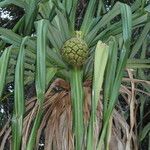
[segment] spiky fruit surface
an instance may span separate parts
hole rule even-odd
[[[81,38],[75,37],[74,37],[70,39],[65,42],[62,48],[62,55],[65,61],[69,64],[73,66],[78,66],[76,67],[82,66],[87,58],[88,54],[88,47],[85,41],[84,42]]]

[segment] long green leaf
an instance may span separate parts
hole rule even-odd
[[[57,12],[57,16],[59,21],[59,26],[61,33],[63,36],[63,40],[65,41],[71,37],[71,35],[69,29],[68,23],[67,20],[63,14],[58,10],[55,12]]]
[[[97,35],[93,41],[92,40],[91,46],[96,45],[94,44],[98,42],[97,41],[101,39],[106,40],[111,36],[114,36],[119,35],[120,38],[122,35],[122,22],[120,19],[120,21],[113,24],[112,24],[105,29]],[[148,17],[148,16],[147,12],[146,14],[141,13],[140,15],[136,15],[139,13],[136,13],[131,16],[133,16],[132,19],[133,20],[132,24],[132,28],[135,29],[139,27],[140,27],[144,26],[146,21],[147,21]]]
[[[32,32],[34,26],[34,22],[37,16],[38,8],[38,1],[40,0],[26,0],[27,6],[25,10],[26,14],[25,12],[25,22],[24,31],[24,35],[30,35]]]
[[[107,62],[109,51],[109,47],[105,44],[100,41],[97,44],[97,46],[95,52],[94,69],[94,75],[92,91],[92,110],[91,115],[90,122],[88,130],[87,148],[87,150],[92,150],[96,148],[96,142],[94,145],[94,129],[96,121],[96,113],[98,102],[100,95],[100,91],[102,87],[102,85],[104,78],[104,74]]]
[[[70,14],[72,8],[73,2],[72,0],[67,1],[69,0],[63,0],[63,4],[68,15],[69,14]]]
[[[117,64],[117,60],[118,50],[117,43],[115,37],[110,37],[109,42],[109,54],[107,66],[106,73],[105,77],[106,79],[104,83],[104,97],[103,104],[104,102],[103,109],[103,117],[105,118],[106,113],[110,98],[111,91],[112,91],[115,78]]]
[[[122,17],[123,33],[123,38],[122,36],[124,43],[121,52],[120,57],[116,71],[116,76],[114,81],[113,88],[111,92],[109,103],[106,114],[104,120],[104,122],[100,138],[98,145],[98,149],[100,149],[101,150],[104,145],[104,138],[106,137],[108,124],[114,108],[116,103],[117,98],[120,86],[123,74],[124,69],[126,65],[127,61],[130,51],[131,32],[132,23],[131,14],[131,9],[130,7],[126,5],[122,5],[122,7],[120,7],[121,17]]]
[[[140,141],[142,141],[150,131],[150,123],[148,123],[143,129],[140,135]]]
[[[70,0],[72,1],[72,5],[71,10],[69,15],[69,19],[71,24],[70,25],[73,31],[74,29],[75,31],[75,22],[76,12],[78,1],[79,0]]]
[[[13,4],[20,7],[25,9],[26,8],[26,4],[25,1],[21,0],[5,0],[1,2],[0,3],[0,7],[6,7],[8,5]]]
[[[41,120],[43,113],[42,106],[43,108],[43,103],[45,98],[46,80],[46,54],[47,36],[47,28],[48,30],[47,21],[45,20],[41,20],[37,22],[37,54],[36,77],[36,84],[37,102],[38,106],[39,106],[37,114],[33,125],[29,139],[27,146],[27,150],[32,150],[34,146],[36,139],[37,132],[40,125]],[[51,78],[51,80],[54,75],[55,75],[52,71]]]
[[[0,58],[0,82],[1,80],[0,85],[0,98],[2,95],[5,84],[7,71],[9,59],[10,58],[11,46],[10,48],[6,48],[3,53],[1,57]]]
[[[150,60],[148,59],[128,59],[127,66],[127,68],[137,68],[135,69],[144,68],[150,68]]]
[[[8,29],[5,29],[0,27],[0,35],[2,35],[0,38],[2,38],[7,39],[8,43],[13,44],[15,44],[19,47],[20,46],[22,41],[22,37],[19,35]]]
[[[103,16],[103,17],[96,25],[87,35],[85,39],[87,42],[88,43],[90,44],[94,39],[101,28],[106,26],[112,19],[121,13],[121,9],[125,9],[123,8],[127,5],[119,2],[117,2],[114,6],[111,11],[108,12],[108,13]]]
[[[59,70],[56,68],[47,68],[46,73],[46,88],[47,88],[50,82],[57,72]]]
[[[21,43],[23,39],[23,37],[13,32],[12,30],[8,29],[7,29],[0,27],[0,36],[1,34],[0,39],[1,39],[5,41],[7,43],[15,45],[15,46],[20,47]],[[36,48],[36,44],[34,40],[28,39],[28,43],[27,44],[31,49],[30,50],[35,53],[35,50],[34,49]]]
[[[59,33],[59,29],[50,24],[49,23],[48,32],[48,38],[51,43],[56,50],[59,51],[60,50],[62,46],[64,41],[62,36],[60,32]]]
[[[145,26],[137,41],[132,49],[132,51],[130,57],[130,58],[134,58],[134,57],[137,53],[138,51],[141,47],[143,42],[146,38],[146,37],[150,30],[150,22],[148,22]]]
[[[12,122],[12,131],[13,149],[16,150],[20,150],[22,135],[23,118],[25,106],[24,97],[24,66],[25,48],[25,42],[27,42],[27,37],[25,37],[22,42],[20,49],[19,55],[17,61],[17,63],[15,71],[15,85],[14,96],[15,100],[14,101],[14,106]]]
[[[82,31],[85,36],[88,32],[91,24],[91,20],[93,19],[96,9],[96,4],[97,0],[91,0],[91,2],[90,0],[86,11],[82,25],[80,30]]]
[[[67,66],[63,61],[61,58],[62,57],[57,54],[59,53],[56,53],[52,48],[51,50],[48,46],[47,51],[47,60],[48,58],[47,62],[48,61],[52,64],[57,66],[61,68],[67,68]]]
[[[56,14],[55,10],[55,6],[53,4],[51,0],[48,1],[44,2],[43,2],[39,4],[39,12],[42,17],[42,18],[47,19],[49,19],[50,23],[52,21]]]

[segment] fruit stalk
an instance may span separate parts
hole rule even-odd
[[[83,84],[82,86],[83,80],[82,82],[83,77],[83,73],[82,69],[81,69],[77,67],[73,67],[70,72],[71,78],[71,82],[70,80],[71,86],[71,95],[72,101],[73,117],[73,127],[75,139],[75,148],[76,150],[80,150],[82,149],[83,141],[84,130],[83,115]]]

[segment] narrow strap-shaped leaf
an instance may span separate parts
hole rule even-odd
[[[127,4],[125,4],[118,2],[114,5],[114,6],[111,11],[110,10],[107,14],[106,13],[103,17],[92,30],[88,33],[86,38],[85,39],[87,42],[88,43],[90,44],[94,39],[97,34],[101,28],[105,26],[115,17],[121,13],[121,9]]]
[[[110,94],[113,88],[113,86],[115,79],[117,64],[118,48],[117,43],[115,37],[110,37],[108,44],[109,46],[109,54],[107,66],[106,73],[105,77],[106,79],[104,83],[104,96],[103,100],[104,104],[103,109],[103,118],[105,118],[105,114],[107,111],[107,110],[109,103],[110,98]]]
[[[27,37],[25,37],[22,42],[20,49],[19,55],[17,61],[17,63],[15,71],[15,81],[14,98],[14,106],[12,122],[12,131],[13,149],[16,150],[20,150],[22,135],[23,118],[24,112],[24,107],[25,109],[24,102],[25,104],[24,99],[24,64],[25,50],[24,45],[25,47],[25,42],[27,41]]]
[[[150,68],[150,60],[148,59],[128,59],[127,66],[127,68],[131,68],[134,69],[132,68],[139,69],[146,68]]]
[[[92,108],[90,122],[88,130],[87,148],[87,150],[94,150],[96,147],[96,143],[94,143],[94,130],[96,119],[96,112],[99,98],[101,87],[102,89],[102,85],[104,78],[104,74],[107,62],[109,51],[109,47],[105,44],[100,41],[97,44],[96,50],[95,51],[94,68],[94,75],[92,91]]]
[[[110,36],[114,36],[118,35],[121,36],[122,32],[122,22],[120,19],[120,21],[115,23],[110,26],[109,26],[97,35],[91,43],[91,46],[95,45],[95,42],[96,44],[98,40],[103,39],[103,41],[107,40]],[[134,29],[145,25],[145,21],[146,22],[148,18],[148,14],[144,13],[146,14],[141,13],[140,15],[137,15],[137,13],[134,13],[132,16],[132,29]]]
[[[48,38],[49,40],[52,44],[54,48],[58,51],[59,51],[63,44],[63,40],[62,36],[58,30],[57,28],[50,24],[49,23],[48,30]]]
[[[150,12],[150,4],[144,8],[146,9],[145,10],[148,12]]]
[[[131,64],[127,64],[127,68],[132,69],[147,69],[145,68],[150,69],[150,62],[149,64],[143,63],[137,63],[139,64],[134,63],[136,64],[132,63]]]
[[[65,8],[63,4],[60,0],[51,0],[55,7],[59,10],[64,13],[66,12]]]
[[[56,14],[55,10],[55,6],[53,5],[52,1],[46,1],[48,2],[43,2],[39,4],[39,13],[41,14],[42,18],[47,19],[49,19],[50,23],[52,21]]]
[[[132,49],[132,51],[130,57],[131,58],[133,58],[137,53],[140,48],[141,48],[142,44],[150,30],[150,22],[148,22],[145,26],[137,41]]]
[[[140,141],[144,140],[144,139],[146,136],[150,131],[150,121],[143,129],[140,135]]]
[[[7,69],[8,67],[9,57],[10,59],[11,46],[10,48],[6,48],[3,53],[1,57],[0,58],[0,98],[2,95],[5,84],[6,78]]]
[[[102,9],[103,11],[104,9],[104,4],[103,0],[99,0],[97,11],[96,13],[97,17],[101,16]]]
[[[44,100],[45,98],[46,80],[46,54],[47,36],[47,29],[48,31],[47,21],[45,20],[41,20],[37,22],[37,49],[36,72],[36,91],[37,97],[38,111],[36,115],[36,116],[31,132],[27,146],[26,150],[33,150],[36,139],[37,132],[40,125],[41,120],[43,113],[42,109]],[[50,79],[55,75],[53,72]]]
[[[86,11],[82,25],[80,30],[82,31],[85,36],[88,32],[90,27],[91,20],[92,20],[96,10],[96,4],[97,0],[90,0]]]
[[[23,37],[13,32],[12,30],[8,29],[7,29],[0,27],[0,36],[1,34],[0,38],[3,40],[7,43],[12,44],[16,46],[20,47],[20,46],[22,42]],[[27,45],[32,48],[33,49],[31,49],[33,53],[36,46],[36,45],[35,41],[34,41],[30,39],[28,39],[28,41]]]
[[[24,68],[31,71],[35,71],[35,68],[33,64],[24,63]],[[10,64],[11,65],[16,65],[16,60],[15,60],[11,58],[10,61],[11,59]]]
[[[119,61],[118,60],[118,65],[116,71],[116,75],[115,80],[113,86],[113,88],[111,92],[109,103],[106,113],[104,120],[104,122],[100,138],[98,145],[98,149],[100,149],[101,150],[104,145],[104,138],[106,137],[108,124],[114,108],[116,103],[117,98],[119,91],[120,86],[123,74],[124,69],[126,65],[130,50],[131,32],[132,22],[131,13],[131,9],[130,7],[126,5],[122,5],[122,7],[120,7],[121,15],[122,19],[123,31],[123,36],[122,38],[124,42],[122,48]]]
[[[8,43],[13,44],[17,44],[15,45],[20,46],[22,41],[22,37],[19,35],[8,29],[2,28],[0,26],[0,35],[4,36],[5,39],[5,36],[8,40]]]
[[[71,34],[70,36],[69,28],[67,20],[62,13],[58,10],[56,11],[59,19],[59,28],[61,29],[62,33],[61,34],[63,35],[64,39],[64,41],[70,38]]]
[[[0,7],[6,7],[8,5],[13,4],[20,7],[25,9],[26,7],[26,2],[22,0],[6,0],[1,2],[0,3]]]
[[[67,1],[69,0],[63,0],[63,4],[66,10],[67,14],[70,14],[70,12],[72,8],[73,1],[71,0]]]
[[[15,25],[12,30],[12,31],[16,33],[17,32],[21,34],[23,33],[24,20],[24,16],[21,16],[23,17],[19,19],[19,20]]]
[[[99,41],[97,45],[95,53],[94,66],[94,72],[93,87],[92,100],[94,104],[92,105],[94,105],[93,111],[97,110],[95,109],[94,108],[97,108],[98,101],[99,99],[99,95],[102,85],[104,76],[104,72],[106,67],[109,51],[109,47],[105,44],[100,41]],[[95,116],[94,119],[96,116],[96,114],[93,115]]]
[[[140,5],[141,7],[142,1],[140,0],[135,0],[135,1],[132,5],[131,7],[132,11],[136,11],[138,9],[139,10]]]
[[[149,40],[145,39],[144,43],[143,41],[141,56],[140,55],[140,59],[145,59],[147,54],[146,55],[147,51],[147,45],[149,42]],[[139,78],[143,79],[144,80],[149,80],[148,77],[150,77],[146,75],[143,69],[138,69],[138,74]],[[144,87],[150,94],[150,86],[149,86],[145,84]],[[148,60],[150,61],[149,58]],[[149,65],[150,67],[150,62]],[[146,64],[146,61],[145,62]]]
[[[51,50],[48,46],[47,51],[47,59],[49,60],[46,60],[50,62],[50,63],[62,68],[67,68],[67,66],[63,61],[61,58],[61,56],[59,56],[52,48]]]
[[[47,68],[46,73],[46,88],[47,88],[50,82],[57,72],[59,70],[56,68]]]
[[[29,35],[33,32],[32,31],[34,25],[34,21],[35,21],[38,10],[38,0],[26,0],[27,4],[25,11],[26,12],[25,15],[25,20],[24,33],[25,35]]]
[[[143,63],[148,64],[150,64],[150,59],[145,59],[147,58],[143,59],[142,58],[140,59],[128,59],[128,62],[126,63],[131,64],[133,63],[134,64],[145,64]]]
[[[75,22],[76,12],[78,1],[79,0],[69,0],[72,1],[72,5],[71,10],[69,16],[70,22],[71,24],[70,23],[72,30],[75,30]]]

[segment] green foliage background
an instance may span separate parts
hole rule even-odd
[[[140,117],[136,116],[139,122],[138,126],[139,146],[146,136],[148,140],[149,122],[144,122],[145,115],[150,115],[145,110],[149,104],[150,83],[149,82],[150,77],[149,74],[150,62],[149,58],[150,54],[149,48],[150,44],[149,41],[150,19],[149,21],[150,6],[148,1],[142,0],[117,2],[113,1],[90,0],[83,14],[83,23],[76,19],[77,0],[70,1],[64,0],[20,0],[5,0],[0,2],[0,7],[11,6],[6,9],[17,8],[13,6],[15,5],[21,8],[19,12],[19,18],[13,20],[10,24],[2,22],[3,27],[0,27],[0,48],[1,52],[0,63],[0,94],[3,102],[6,98],[3,92],[6,84],[14,83],[14,104],[12,122],[13,149],[19,150],[20,148],[22,137],[23,118],[25,111],[25,101],[24,88],[34,83],[36,90],[38,110],[26,149],[33,149],[35,143],[37,131],[39,127],[42,118],[43,112],[44,95],[49,85],[58,77],[60,77],[71,83],[72,102],[73,110],[73,116],[78,120],[74,123],[75,145],[75,149],[79,150],[82,149],[82,143],[84,131],[87,130],[87,140],[83,145],[90,150],[94,148],[103,149],[104,144],[109,150],[109,138],[111,126],[112,113],[116,104],[118,104],[118,94],[122,79],[122,77],[127,78],[129,73],[124,71],[125,68],[134,69],[133,77],[141,81],[134,86],[132,80],[130,84],[124,81],[122,84],[130,88],[134,88],[139,90],[135,95],[138,105]],[[64,61],[61,57],[61,48],[66,40],[74,36],[76,30],[82,31],[83,39],[87,42],[89,49],[89,57],[83,67],[79,69],[73,68]],[[92,105],[91,116],[88,129],[79,130],[84,128],[82,111],[83,97],[82,93],[83,83],[87,79],[92,80]],[[98,141],[95,147],[93,139],[94,133],[94,127],[96,119],[96,110],[101,88],[104,90],[103,97],[103,127]],[[124,115],[129,119],[130,112],[128,107]],[[101,45],[100,41],[108,45],[108,50]],[[76,92],[77,88],[81,92]],[[6,29],[11,27],[13,29]]]

